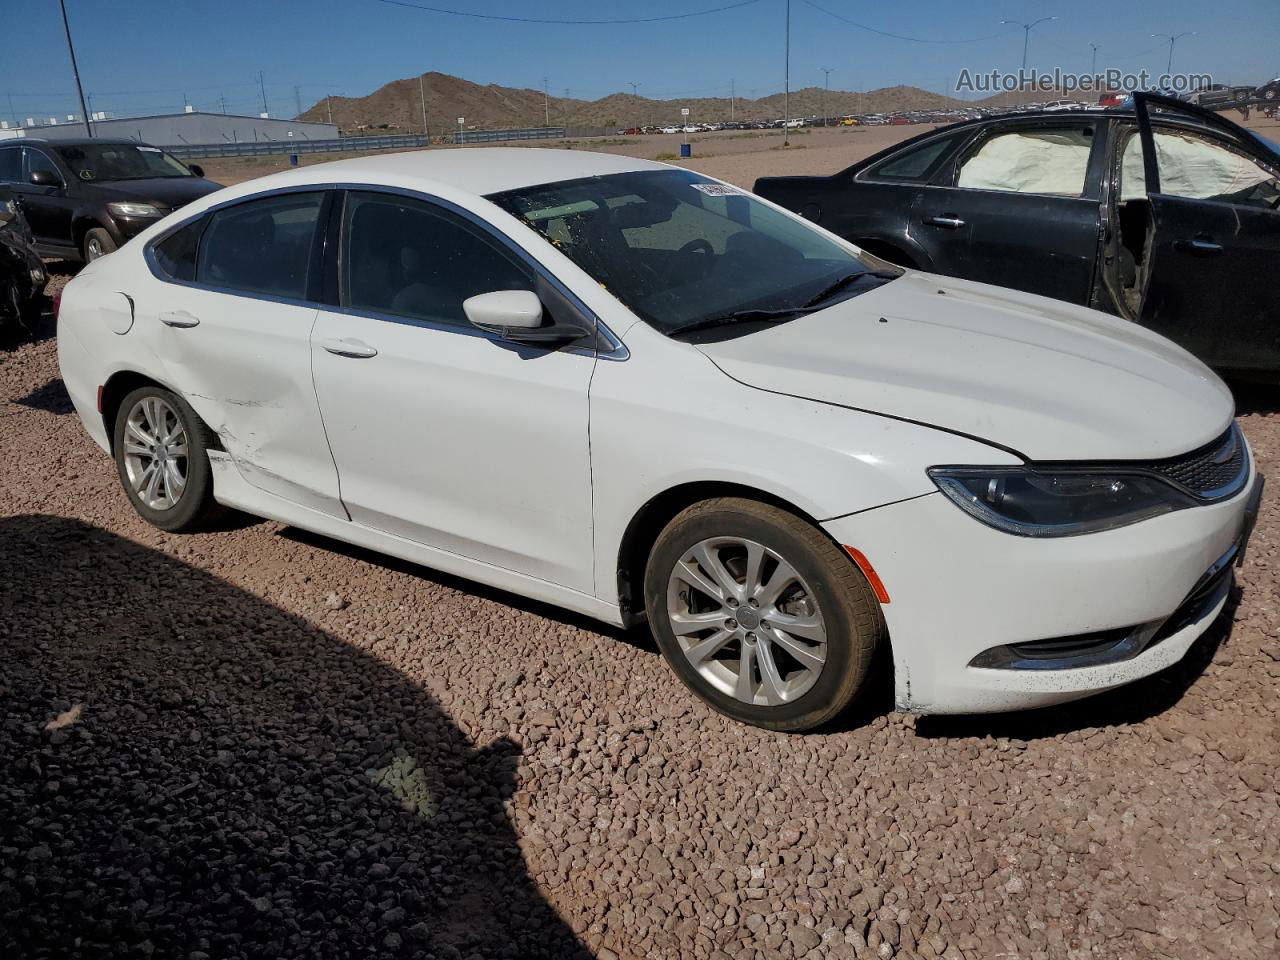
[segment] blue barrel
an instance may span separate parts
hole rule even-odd
[[[691,144],[687,143],[682,143],[680,146],[680,158],[691,158]]]
[[[294,167],[298,166],[298,154],[290,154],[289,161],[290,166]]]

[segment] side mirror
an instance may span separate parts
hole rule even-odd
[[[194,176],[201,178],[205,177],[204,169],[199,164],[187,164],[188,168]]]
[[[53,187],[62,187],[61,177],[49,170],[36,170],[31,172],[30,179],[31,184],[38,186]]]
[[[536,293],[520,290],[502,290],[476,295],[463,301],[463,310],[469,321],[480,330],[497,334],[510,341],[537,345],[553,348],[587,337],[590,332],[577,325],[553,323],[543,324],[544,307]]]

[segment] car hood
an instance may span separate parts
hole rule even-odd
[[[221,185],[199,177],[172,177],[117,181],[100,181],[93,183],[107,201],[136,201],[157,204],[168,208],[175,209],[220,189]]]
[[[864,410],[972,436],[1012,450],[1033,461],[1153,459],[1185,453],[1221,435],[1233,416],[1233,401],[1225,385],[1199,361],[1169,341],[1139,326],[1102,313],[1036,296],[911,271],[896,280],[823,310],[758,332],[697,346],[727,375],[751,387]]]

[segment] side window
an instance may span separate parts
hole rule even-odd
[[[1191,132],[1156,129],[1154,138],[1161,193],[1165,195],[1263,207],[1275,209],[1280,201],[1280,181],[1274,173],[1264,168],[1247,156],[1221,143]],[[1140,199],[1147,193],[1140,137],[1135,133],[1127,140],[1122,154],[1121,171],[1121,200]]]
[[[866,174],[870,178],[915,181],[923,181],[932,176],[939,164],[964,136],[969,136],[967,132],[961,136],[941,137],[886,159],[868,170]]]
[[[7,149],[0,149],[0,183],[21,183],[21,149],[12,147]]]
[[[255,200],[218,210],[209,216],[208,225],[198,244],[196,278],[200,283],[232,290],[295,299],[306,299],[312,266],[312,255],[323,192],[284,194]]]
[[[196,277],[197,251],[199,240],[209,218],[203,217],[184,226],[154,246],[155,260],[162,271],[172,279],[184,281],[194,281]]]
[[[1083,195],[1089,157],[1093,141],[1092,127],[1064,126],[1056,128],[1037,128],[999,133],[982,141],[959,165],[955,186],[963,188],[1065,196]]]
[[[37,171],[45,171],[51,173],[61,181],[64,177],[51,159],[40,151],[28,147],[23,151],[25,160],[23,181],[29,181],[31,174]]]
[[[470,327],[461,304],[472,295],[501,290],[533,290],[535,285],[533,272],[475,226],[425,201],[385,194],[353,192],[348,195],[344,216],[340,279],[345,307],[464,327]]]

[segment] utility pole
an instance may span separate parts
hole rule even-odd
[[[824,74],[824,87],[822,101],[823,128],[829,126],[826,106],[827,102],[827,96],[829,92],[829,76],[834,68],[819,68]]]
[[[425,99],[424,75],[420,75],[419,79],[420,91],[420,98],[422,117],[422,121],[424,129],[424,135],[427,140],[429,146],[429,128],[427,116],[427,109]]]
[[[333,125],[333,120],[331,99],[331,95],[326,95],[326,103],[328,119],[328,124]],[[225,112],[225,105],[224,107],[224,114]]]
[[[1056,16],[1048,16],[1029,23],[1012,20],[1002,20],[1000,24],[1018,25],[1024,29],[1024,46],[1022,60],[1022,70],[1025,71],[1027,63],[1027,57],[1029,41],[1029,35],[1032,29],[1042,23],[1058,19]]]
[[[260,90],[262,98],[263,112],[264,115],[269,113],[267,98],[265,92],[265,87],[262,70],[259,73],[259,80]]]
[[[65,0],[60,0],[60,5],[72,68],[87,136],[92,137],[93,133],[89,117],[88,110],[80,78],[66,9]],[[10,98],[11,110],[13,104]]]
[[[296,111],[295,117],[300,116],[303,112],[299,85],[294,84],[294,91]]]
[[[639,82],[628,81],[628,83],[633,89],[633,98],[637,99],[636,108],[636,113],[638,118],[639,113],[638,92]],[[641,130],[641,125],[638,121],[635,126],[637,133]]]
[[[549,113],[548,77],[544,76],[544,126],[550,128]]]
[[[1097,54],[1100,44],[1091,41],[1090,45],[1092,52],[1091,76],[1097,76]]]
[[[784,81],[784,141],[783,146],[789,146],[790,117],[789,112],[789,56],[790,52],[791,0],[786,0],[785,11],[786,22],[785,27]]]
[[[227,114],[227,110],[226,99],[224,95],[220,95],[219,100],[221,111],[225,116]]]
[[[1152,34],[1152,38],[1158,38],[1168,40],[1169,44],[1169,51],[1166,71],[1166,75],[1172,74],[1172,64],[1174,47],[1177,40],[1186,37],[1194,35],[1196,31],[1188,31],[1176,35],[1158,34]]]
[[[736,79],[731,78],[731,101],[730,105],[731,109],[731,123],[735,122],[735,110],[736,88]]]

